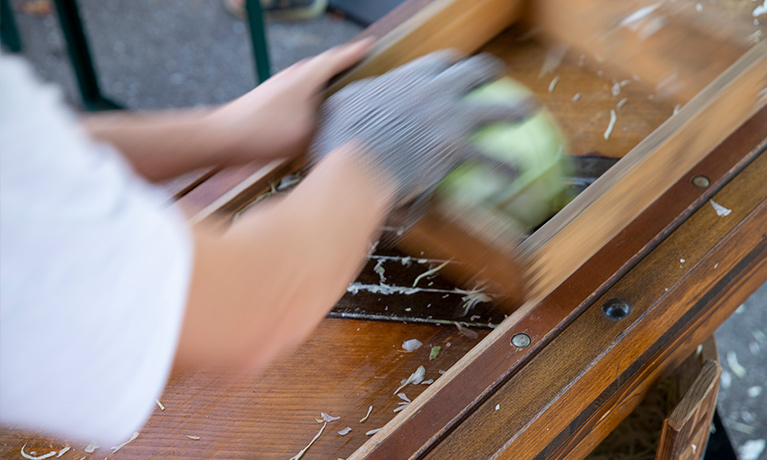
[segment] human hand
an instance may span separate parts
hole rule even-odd
[[[310,153],[315,161],[347,143],[355,144],[360,156],[375,174],[388,175],[397,185],[396,203],[401,204],[431,189],[454,168],[470,158],[486,160],[487,156],[475,150],[469,143],[469,135],[482,125],[505,121],[514,122],[524,120],[538,109],[538,103],[528,99],[515,106],[470,102],[463,100],[469,91],[502,77],[504,66],[501,61],[487,54],[481,54],[460,61],[455,51],[442,51],[427,55],[376,78],[361,80],[351,84],[329,98],[321,107],[318,133],[310,149]]]
[[[222,150],[227,158],[222,158],[220,162],[230,164],[247,162],[256,159],[272,159],[299,155],[304,152],[309,144],[317,123],[317,110],[325,88],[332,77],[355,64],[367,55],[374,40],[368,39],[332,48],[319,55],[299,62],[272,77],[246,94],[211,113],[207,122],[220,132],[219,137],[226,140]]]

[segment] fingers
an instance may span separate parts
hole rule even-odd
[[[438,89],[440,86],[457,90],[459,94],[463,95],[478,87],[496,80],[503,75],[505,68],[503,61],[488,54],[483,53],[460,61],[454,64],[439,74],[434,80],[434,83]]]
[[[304,72],[320,85],[324,84],[330,80],[331,78],[361,61],[370,51],[375,39],[371,38],[367,38],[356,42],[343,45],[332,48],[303,63],[300,70]]]
[[[533,97],[528,97],[513,104],[491,103],[466,103],[476,127],[502,122],[510,122],[514,123],[522,121],[530,117],[539,111],[541,107],[540,102]]]

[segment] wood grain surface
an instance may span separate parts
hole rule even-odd
[[[176,201],[184,195],[204,182],[216,173],[220,168],[211,168],[207,169],[194,171],[179,176],[163,182],[161,185],[171,196],[174,202]]]
[[[455,327],[334,319],[325,319],[306,343],[289,356],[278,360],[260,374],[228,374],[220,369],[175,369],[160,400],[165,409],[157,407],[137,438],[114,454],[105,445],[92,455],[84,453],[85,444],[35,436],[21,431],[0,429],[0,458],[21,458],[20,449],[26,443],[25,451],[37,450],[38,455],[67,446],[73,448],[60,458],[69,459],[108,457],[112,459],[147,458],[287,459],[296,454],[316,435],[322,425],[315,422],[322,412],[341,418],[328,424],[324,432],[311,449],[306,458],[345,458],[370,437],[364,434],[383,425],[396,415],[393,411],[402,400],[394,394],[400,383],[421,366],[426,368],[426,379],[436,379],[488,332],[477,329],[477,338],[461,335]],[[413,399],[429,386],[411,384],[399,391]],[[424,345],[410,354],[402,349],[402,342],[418,338]],[[443,347],[436,359],[429,360],[432,345]],[[353,430],[343,437],[337,432],[348,426]],[[372,404],[373,410],[368,420],[360,422]]]
[[[511,29],[486,42],[521,13],[518,2],[412,0],[378,30],[397,30],[398,22],[415,10],[432,11],[388,38],[390,56],[363,68],[360,73],[382,70],[395,62],[440,46],[435,36],[473,51],[480,47],[507,60],[510,74],[534,89],[555,113],[572,139],[575,154],[598,153],[619,157],[633,150],[644,151],[628,161],[526,245],[534,249],[559,239],[539,265],[566,264],[544,283],[546,288],[492,332],[476,330],[477,338],[461,334],[456,327],[326,318],[303,346],[259,374],[229,374],[218,369],[175,369],[157,409],[136,439],[113,454],[106,445],[90,455],[83,452],[85,444],[41,437],[9,427],[0,429],[0,458],[20,458],[20,449],[40,455],[70,446],[61,458],[290,458],[306,446],[323,426],[315,421],[322,411],[342,418],[328,424],[305,458],[391,459],[410,458],[582,458],[636,405],[651,387],[686,357],[767,277],[767,187],[767,155],[758,156],[767,138],[767,109],[763,108],[730,138],[726,137],[763,105],[755,96],[765,84],[765,46],[754,48],[695,98],[684,89],[663,100],[651,75],[632,79],[614,96],[611,91],[621,74],[593,57],[569,48],[553,71],[541,73],[544,61],[558,45],[528,37],[522,29]],[[279,175],[295,170],[300,165],[283,162],[222,171],[185,193],[179,203],[200,221],[220,212],[231,215],[269,187]],[[596,221],[605,217],[621,224],[576,237],[560,230],[576,219]],[[409,385],[402,390],[412,402],[398,415],[393,412],[401,400],[394,391],[421,364],[432,385]],[[611,298],[623,298],[633,306],[630,315],[619,322],[605,317],[600,307]],[[519,332],[529,333],[532,345],[521,350],[510,345],[510,339]],[[425,345],[411,354],[401,350],[403,340],[419,338]],[[611,109],[619,118],[610,140],[603,138]],[[706,175],[713,185],[702,190],[690,185],[694,175]],[[708,202],[711,197],[733,211],[721,218]],[[415,26],[445,13],[446,28],[438,21],[419,32]],[[724,44],[711,54],[729,57],[739,45]],[[605,196],[614,197],[616,206],[592,206]],[[690,101],[667,122],[677,100]],[[431,345],[443,347],[437,359],[429,361]],[[575,38],[575,44],[591,52],[600,50]],[[576,244],[577,260],[562,255]],[[404,36],[416,37],[419,45],[410,49]],[[716,70],[702,63],[700,77]],[[368,421],[360,422],[369,406],[375,407]],[[701,28],[691,23],[689,33],[697,37]],[[352,431],[344,437],[337,432],[348,425]],[[558,75],[559,83],[549,91],[552,79]],[[566,32],[576,31],[581,24],[569,25]],[[370,438],[365,431],[383,428]]]
[[[523,0],[434,0],[415,12],[413,7],[406,10],[413,12],[413,16],[407,19],[384,36],[376,43],[370,56],[339,79],[328,89],[331,94],[352,81],[380,74],[434,51],[445,49],[453,49],[465,54],[472,54],[519,18],[523,11]]]
[[[703,457],[708,440],[710,427],[713,420],[722,368],[717,361],[708,360],[687,393],[664,422],[656,456],[656,460],[697,460]]]

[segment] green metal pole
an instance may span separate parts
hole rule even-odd
[[[121,109],[119,105],[106,98],[102,94],[99,86],[98,79],[93,63],[84,29],[75,0],[54,0],[61,27],[67,46],[70,58],[84,105],[88,110],[106,110]]]
[[[19,52],[22,46],[20,37],[12,11],[8,0],[0,0],[0,38],[9,51],[14,52]]]
[[[256,74],[259,84],[270,78],[270,64],[269,60],[267,40],[262,7],[259,0],[246,0],[245,3],[248,23],[250,31],[252,50],[254,57]]]

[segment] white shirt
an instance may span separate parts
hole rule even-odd
[[[0,423],[112,446],[127,440],[146,421],[166,383],[179,337],[191,274],[192,244],[186,224],[178,211],[168,207],[162,191],[139,178],[111,146],[94,142],[80,128],[74,116],[64,107],[58,89],[38,83],[27,66],[16,58],[0,55]]]

